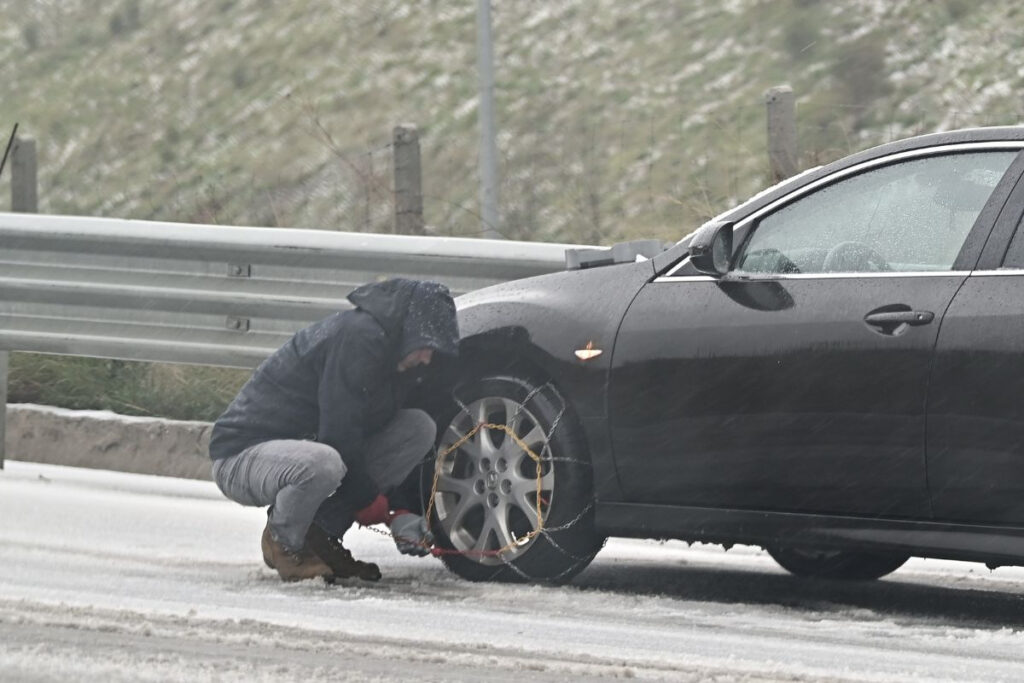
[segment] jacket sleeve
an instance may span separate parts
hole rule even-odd
[[[319,441],[333,447],[340,453],[347,468],[339,493],[354,510],[360,509],[373,501],[380,491],[367,472],[365,446],[365,416],[369,388],[387,377],[387,343],[383,332],[357,327],[344,334],[339,343],[329,344],[326,350],[318,391],[319,415]]]

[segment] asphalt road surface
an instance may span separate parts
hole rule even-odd
[[[572,584],[559,588],[467,583],[448,573],[436,559],[400,557],[387,537],[356,529],[345,538],[357,557],[380,563],[385,578],[375,585],[356,581],[330,586],[316,580],[284,585],[260,561],[258,538],[265,519],[261,510],[243,508],[223,499],[211,483],[12,462],[0,474],[0,681],[354,681],[379,680],[468,681],[648,679],[682,681],[1024,681],[1024,569],[916,559],[884,581],[852,584],[802,580],[788,576],[760,551],[750,548],[688,547],[683,543],[613,540]]]

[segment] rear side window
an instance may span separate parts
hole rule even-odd
[[[745,272],[783,274],[936,271],[950,271],[978,215],[1017,153],[1012,151],[993,151],[941,155],[897,163],[868,171],[821,188],[760,220],[737,262],[737,269]]]

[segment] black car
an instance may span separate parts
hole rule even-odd
[[[457,299],[464,349],[451,405],[437,407],[440,462],[427,499],[444,560],[455,573],[470,579],[566,581],[588,564],[609,535],[764,546],[783,567],[802,576],[869,579],[894,571],[911,555],[979,561],[989,565],[1024,564],[1024,169],[1024,127],[967,130],[919,137],[876,147],[795,177],[711,221],[688,238],[646,259],[625,246],[605,253],[570,255],[575,269],[475,291]]]

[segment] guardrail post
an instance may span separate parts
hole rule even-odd
[[[768,149],[772,183],[777,183],[796,174],[797,168],[797,147],[795,113],[795,96],[790,86],[784,85],[769,89],[765,95],[767,111],[767,127]]]
[[[6,351],[0,351],[0,470],[4,469],[6,430],[6,415],[9,353]]]
[[[394,127],[393,135],[394,161],[395,233],[409,235],[425,235],[424,227],[420,146],[417,127],[413,125],[405,124]]]
[[[19,137],[15,140],[12,150],[11,165],[11,210],[15,212],[38,213],[36,142],[32,139]]]

